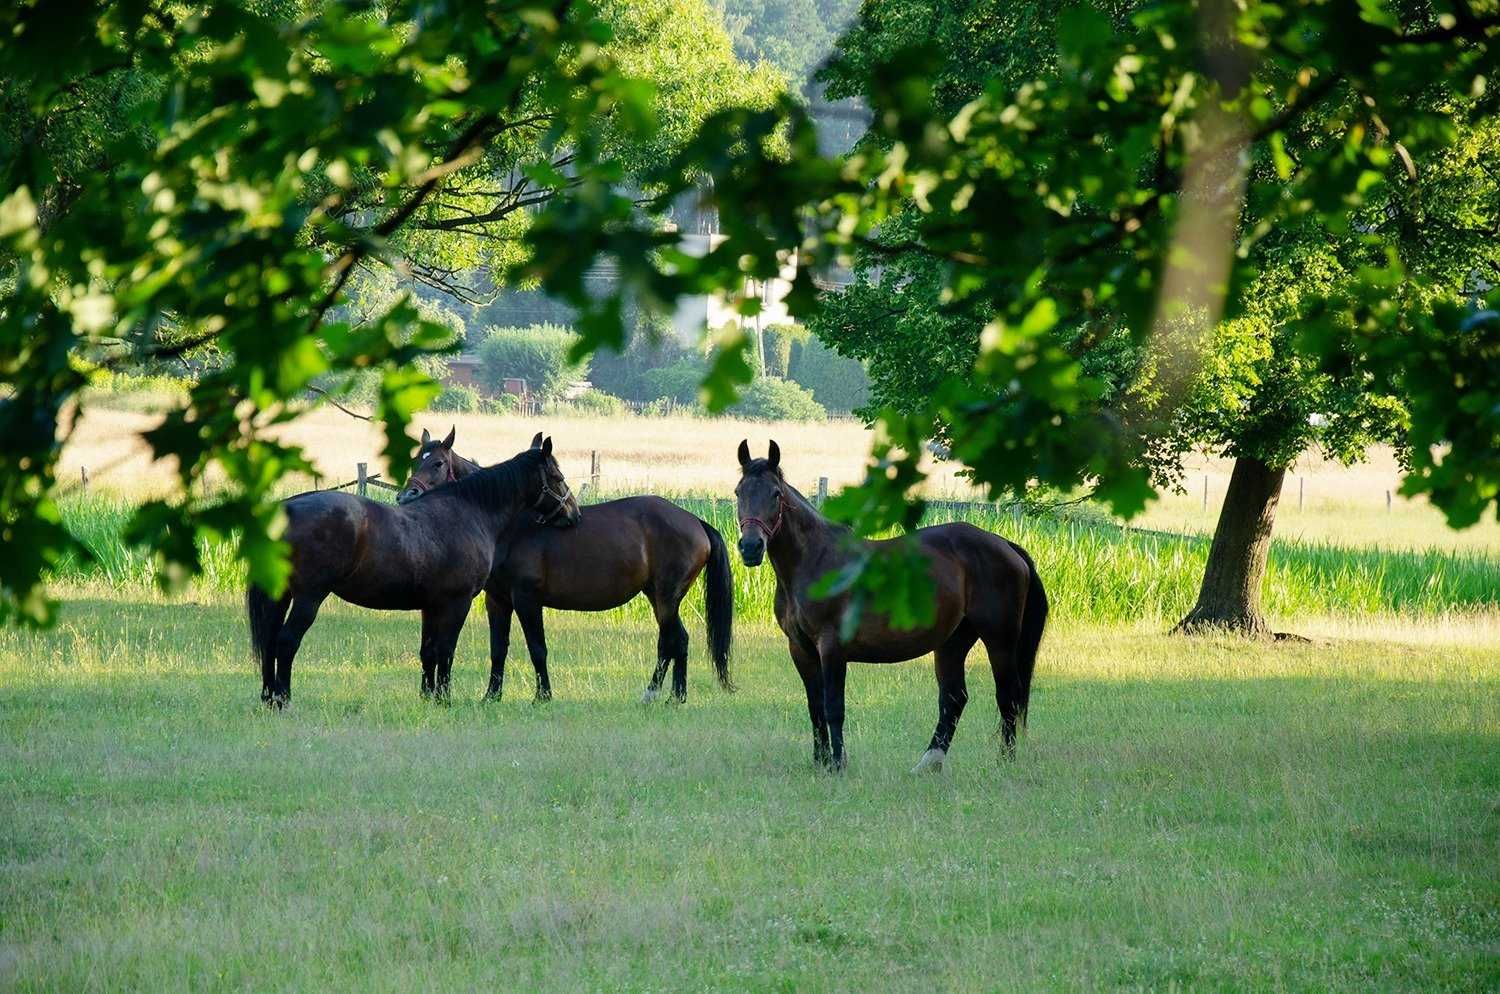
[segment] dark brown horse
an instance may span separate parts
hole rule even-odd
[[[262,700],[279,707],[290,701],[292,662],[322,603],[331,593],[360,606],[388,610],[421,610],[422,693],[447,698],[454,647],[472,604],[490,574],[497,540],[521,513],[531,511],[577,521],[579,511],[554,458],[550,438],[536,448],[474,475],[412,506],[394,507],[345,493],[329,491],[305,493],[284,501],[292,571],[286,592],[276,599],[252,583],[246,597],[253,648],[262,665]]]
[[[523,520],[504,538],[485,592],[491,645],[491,675],[487,697],[500,698],[513,614],[519,617],[537,679],[537,699],[551,698],[542,608],[597,612],[621,606],[642,593],[650,600],[659,629],[656,663],[644,697],[648,702],[658,695],[669,663],[672,667],[674,699],[685,700],[689,635],[680,618],[680,605],[699,573],[705,570],[705,615],[709,650],[721,685],[731,690],[728,667],[732,636],[733,588],[728,552],[717,529],[665,499],[641,495],[587,506],[575,528],[552,528],[547,520]],[[416,507],[423,492],[442,493],[445,481],[466,479],[480,468],[452,451],[454,433],[437,442],[425,432],[412,477],[398,495],[398,501]],[[542,444],[539,432],[532,445]]]
[[[975,641],[983,641],[994,676],[1006,752],[1013,753],[1018,720],[1024,721],[1036,655],[1048,614],[1047,596],[1031,558],[1019,546],[964,522],[919,529],[914,533],[922,553],[927,557],[936,592],[936,619],[928,628],[894,629],[883,615],[863,612],[853,637],[845,640],[839,632],[848,594],[815,600],[808,591],[822,576],[846,565],[863,550],[884,543],[859,540],[850,530],[827,520],[783,478],[778,445],[772,440],[767,459],[751,459],[747,440],[737,450],[743,476],[736,490],[741,533],[739,548],[746,566],[757,567],[768,554],[776,576],[775,615],[789,642],[790,653],[805,686],[813,729],[815,761],[838,771],[846,765],[843,737],[846,665],[849,661],[879,663],[903,661],[934,652],[939,693],[939,719],[931,741],[914,772],[940,770],[967,699],[964,662]]]

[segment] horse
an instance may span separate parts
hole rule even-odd
[[[288,521],[284,539],[290,546],[291,573],[285,593],[277,598],[253,583],[247,586],[246,601],[252,647],[262,666],[262,701],[279,708],[290,702],[292,664],[302,640],[330,593],[359,606],[387,610],[420,610],[423,616],[420,649],[423,697],[449,698],[451,665],[456,643],[471,606],[491,572],[497,541],[520,512],[528,509],[576,522],[580,514],[547,440],[534,449],[473,475],[414,505],[395,507],[337,491],[313,491],[289,498],[282,504]]]
[[[491,674],[486,699],[501,698],[512,616],[519,617],[537,679],[536,699],[551,699],[542,608],[598,612],[621,606],[643,592],[650,601],[658,625],[657,660],[642,700],[657,699],[669,663],[672,667],[674,700],[685,702],[689,635],[680,618],[680,604],[700,572],[705,572],[704,610],[708,645],[719,682],[727,690],[734,689],[729,674],[733,613],[733,589],[728,550],[716,528],[668,501],[654,496],[634,496],[588,506],[574,528],[552,528],[547,521],[520,522],[504,540],[485,590],[490,632]],[[413,473],[398,495],[398,503],[410,506],[479,471],[477,464],[453,452],[454,432],[437,442],[425,430]],[[531,445],[542,444],[539,432]]]
[[[1013,756],[1018,722],[1025,721],[1034,666],[1048,614],[1048,600],[1033,560],[1020,546],[962,521],[919,529],[912,536],[928,564],[936,598],[934,622],[924,627],[900,630],[877,612],[863,611],[850,638],[840,632],[849,594],[814,599],[809,590],[821,577],[896,541],[867,541],[823,517],[782,475],[779,446],[771,440],[767,459],[751,459],[747,439],[737,448],[742,477],[735,490],[740,530],[739,551],[746,567],[758,567],[768,556],[776,577],[775,614],[805,688],[814,735],[814,762],[836,772],[846,767],[843,730],[847,662],[892,663],[935,653],[939,717],[930,743],[913,772],[940,772],[967,699],[964,662],[975,641],[983,641],[994,676],[1006,756]]]

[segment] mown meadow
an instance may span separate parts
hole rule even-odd
[[[63,616],[48,632],[0,631],[0,987],[20,991],[517,989],[627,991],[1077,990],[1490,991],[1500,984],[1500,618],[1496,560],[1481,552],[1391,551],[1278,541],[1265,591],[1273,619],[1311,641],[1261,642],[1164,634],[1195,592],[1205,540],[1130,529],[1081,513],[960,512],[1032,549],[1054,600],[1053,622],[1039,660],[1029,728],[1013,763],[1000,759],[991,677],[979,651],[969,659],[970,701],[945,775],[911,776],[937,711],[930,664],[853,668],[849,681],[851,769],[838,778],[814,770],[803,693],[769,613],[772,573],[734,565],[737,590],[736,694],[718,689],[705,662],[698,593],[686,600],[693,650],[687,704],[640,704],[655,636],[642,603],[602,615],[548,613],[554,701],[533,703],[531,669],[516,637],[503,702],[481,704],[488,644],[478,604],[460,642],[450,707],[418,698],[417,618],[329,603],[298,656],[296,701],[284,713],[265,710],[245,643],[239,575],[226,546],[204,547],[206,575],[178,596],[156,592],[149,562],[119,539],[133,499],[93,490],[65,502],[64,517],[97,556],[58,569]],[[722,499],[678,498],[732,536],[733,508]]]

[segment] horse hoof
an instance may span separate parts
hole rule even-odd
[[[655,702],[659,699],[660,693],[659,689],[648,687],[643,693],[641,699],[641,703],[646,704],[650,704]]]
[[[944,750],[931,748],[924,753],[912,771],[913,774],[942,773],[946,754]]]

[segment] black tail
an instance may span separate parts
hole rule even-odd
[[[1017,645],[1017,662],[1021,684],[1018,717],[1024,727],[1028,706],[1031,683],[1038,651],[1049,613],[1049,602],[1034,561],[1024,549],[1014,543],[1009,543],[1025,562],[1029,571],[1029,579],[1022,619],[1022,626]]]
[[[275,645],[286,616],[289,599],[276,600],[259,587],[252,583],[247,586],[245,597],[252,651],[261,665],[263,678],[262,698],[269,700],[275,686]]]
[[[727,690],[735,689],[729,673],[729,660],[733,635],[733,616],[734,598],[733,583],[728,552],[721,535],[711,524],[701,521],[710,543],[710,553],[705,572],[705,614],[708,644],[720,684]]]

